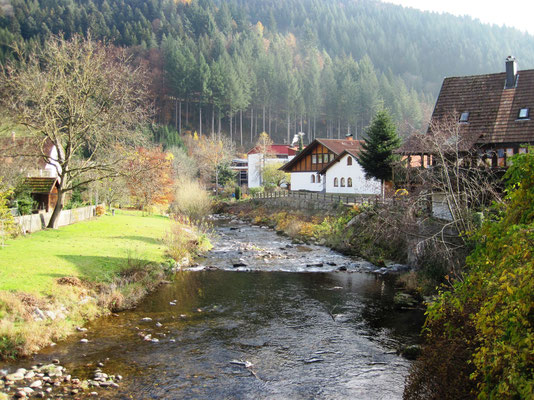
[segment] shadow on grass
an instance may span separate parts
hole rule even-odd
[[[91,256],[65,255],[59,255],[59,257],[73,264],[78,270],[82,278],[97,281],[107,281],[114,276],[120,271],[131,266],[147,265],[151,263],[150,261],[142,258],[128,257],[113,257]]]
[[[163,243],[162,242],[161,240],[149,237],[141,236],[137,236],[131,235],[133,236],[115,236],[111,238],[114,239],[120,239],[131,240],[140,241],[144,242],[148,244],[154,244],[158,245]]]

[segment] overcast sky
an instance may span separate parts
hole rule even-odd
[[[534,0],[499,1],[495,0],[382,0],[383,2],[399,4],[406,6],[428,11],[447,12],[456,15],[467,15],[478,19],[482,22],[515,27],[520,30],[534,35]]]

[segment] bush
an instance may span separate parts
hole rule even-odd
[[[16,202],[18,210],[21,215],[27,215],[31,214],[34,209],[36,208],[37,204],[35,201],[28,192],[23,192],[18,194],[16,198]]]
[[[96,216],[101,216],[105,214],[106,210],[104,206],[100,205],[99,204],[96,208]]]
[[[212,201],[208,192],[201,187],[199,183],[192,181],[184,181],[179,184],[175,194],[175,199],[170,208],[171,213],[177,216],[184,216],[194,223],[200,223],[211,213],[212,207]]]
[[[167,247],[167,255],[181,265],[186,265],[190,263],[194,257],[205,251],[211,249],[211,244],[208,238],[209,227],[205,224],[201,225],[193,225],[187,217],[177,217],[172,225],[171,230],[164,240]]]
[[[257,187],[249,188],[248,190],[251,197],[254,197],[256,195],[264,192],[264,187],[260,186],[261,187]]]

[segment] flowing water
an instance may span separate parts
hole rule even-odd
[[[297,245],[269,230],[234,221],[218,221],[216,247],[193,270],[179,273],[174,281],[146,298],[136,309],[98,320],[88,325],[88,333],[75,335],[58,345],[47,349],[25,362],[25,366],[58,358],[74,377],[87,378],[98,362],[104,363],[103,371],[124,376],[119,388],[98,390],[98,398],[141,399],[400,399],[410,362],[395,354],[400,345],[416,343],[423,319],[421,310],[394,310],[393,303],[394,288],[391,283],[363,271],[370,268],[369,263],[348,258],[322,247]],[[150,335],[159,341],[145,341],[142,336]],[[82,335],[90,341],[84,344],[79,342]]]

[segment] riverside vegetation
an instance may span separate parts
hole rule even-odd
[[[113,312],[133,307],[142,298],[170,277],[177,262],[185,263],[210,246],[209,241],[203,232],[184,218],[173,219],[157,215],[142,216],[138,211],[118,211],[115,216],[106,215],[93,220],[72,225],[56,230],[48,230],[6,241],[8,245],[0,251],[0,267],[2,274],[0,281],[0,358],[9,358],[30,354],[49,344],[65,337],[88,320]]]
[[[411,215],[401,203],[394,206],[371,206],[337,207],[328,215],[311,215],[302,212],[274,210],[252,200],[228,206],[226,210],[261,225],[268,225],[283,233],[302,241],[315,241],[346,253],[361,256],[379,265],[392,261],[414,263],[415,270],[400,277],[400,281],[409,289],[417,293],[434,295],[427,305],[427,319],[423,333],[425,343],[408,379],[404,399],[532,399],[534,395],[534,360],[531,355],[534,344],[534,198],[534,153],[515,155],[513,163],[505,175],[507,186],[505,199],[484,211],[486,220],[480,229],[473,232],[463,232],[467,247],[455,254],[456,260],[440,257],[440,250],[435,243],[418,246],[414,259],[409,260],[408,244],[412,232],[406,230],[408,221],[417,226],[417,215]],[[432,235],[433,227],[431,222],[417,227],[417,231]]]

